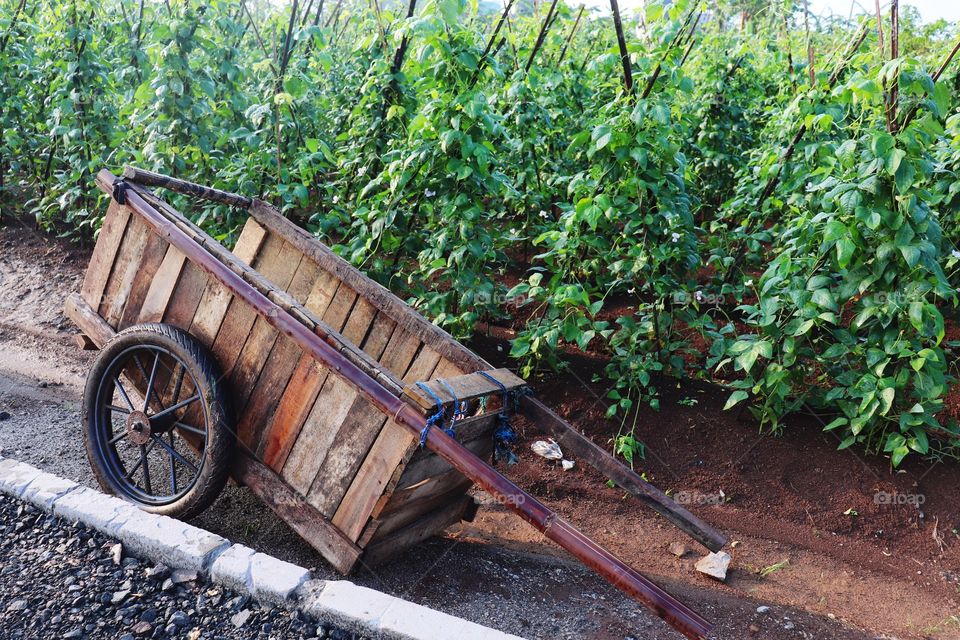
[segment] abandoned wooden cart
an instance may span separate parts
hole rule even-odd
[[[85,441],[90,462],[102,486],[146,509],[179,517],[192,517],[215,499],[229,476],[246,485],[341,572],[348,573],[359,563],[375,564],[475,513],[476,507],[467,490],[478,484],[591,568],[690,637],[704,637],[712,625],[558,517],[487,464],[499,440],[509,435],[505,420],[516,409],[583,463],[593,466],[714,552],[725,545],[725,538],[611,457],[528,393],[524,381],[505,369],[497,370],[263,202],[128,167],[122,179],[101,170],[96,183],[112,198],[80,292],[67,299],[66,312],[81,329],[83,346],[101,349],[88,379],[84,400]],[[155,186],[245,209],[250,214],[232,251],[225,249],[151,191]]]

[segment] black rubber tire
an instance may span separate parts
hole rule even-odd
[[[104,491],[132,502],[146,511],[183,519],[189,519],[199,514],[218,497],[228,478],[235,437],[228,407],[228,397],[219,368],[204,346],[186,332],[170,325],[154,323],[132,326],[120,332],[105,345],[98,355],[88,375],[84,392],[83,405],[84,442],[89,463],[98,482]],[[186,494],[168,504],[154,505],[138,501],[112,479],[98,442],[97,427],[93,418],[97,408],[99,387],[112,362],[127,349],[139,345],[154,345],[169,350],[183,362],[195,382],[203,401],[207,428],[206,443],[196,481]]]

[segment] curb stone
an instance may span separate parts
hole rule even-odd
[[[309,570],[265,554],[175,519],[142,511],[130,503],[83,486],[16,460],[0,456],[0,492],[25,501],[58,517],[79,522],[118,540],[133,553],[175,569],[209,573],[210,580],[268,604],[299,610],[320,620],[333,622],[347,630],[386,640],[446,640],[455,636],[459,640],[521,640],[517,637],[343,580],[329,581],[311,580]]]

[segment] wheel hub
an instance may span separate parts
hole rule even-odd
[[[126,429],[129,440],[136,445],[145,445],[151,440],[152,431],[149,417],[145,413],[138,411],[134,411],[129,414],[126,420]]]

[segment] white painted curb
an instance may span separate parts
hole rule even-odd
[[[259,552],[173,518],[148,513],[121,499],[107,495],[9,458],[0,458],[0,492],[28,502],[45,511],[71,521],[76,521],[121,541],[133,554],[176,569],[209,573],[210,580],[268,604],[298,609],[323,621],[333,623],[349,631],[387,640],[523,640],[517,637],[343,580],[333,581],[310,580],[309,570]]]

